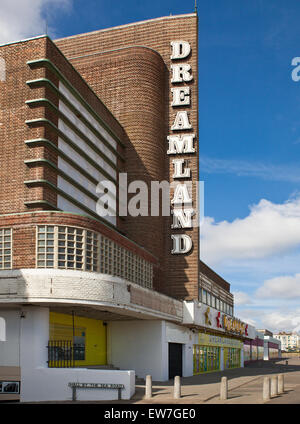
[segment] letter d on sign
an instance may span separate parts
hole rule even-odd
[[[191,48],[189,43],[185,41],[180,40],[176,41],[173,41],[171,42],[172,50],[171,60],[177,59],[181,59],[185,58],[190,54]]]
[[[182,234],[178,235],[170,235],[173,240],[173,248],[171,252],[173,254],[184,254],[188,253],[191,249],[193,245],[191,238],[187,235],[185,234]]]

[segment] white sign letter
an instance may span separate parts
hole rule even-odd
[[[193,147],[193,141],[195,137],[195,134],[184,134],[183,136],[171,135],[166,138],[169,140],[169,149],[166,154],[176,154],[191,153],[195,153],[195,149]]]
[[[190,105],[190,87],[176,87],[171,89],[173,96],[172,106],[179,106]]]
[[[178,111],[175,119],[173,125],[172,124],[171,130],[182,130],[191,129],[192,127],[189,121],[189,117],[188,116],[187,111]]]
[[[185,58],[190,54],[191,48],[190,44],[188,42],[179,40],[181,41],[173,41],[171,42],[172,50],[171,60],[177,59],[181,59]]]
[[[174,166],[174,171],[173,178],[189,178],[190,176],[190,168],[186,168],[183,172],[183,168],[185,160],[186,159],[173,159],[172,162]]]
[[[170,235],[173,240],[173,248],[171,252],[173,254],[184,254],[188,253],[191,249],[193,245],[191,238],[188,235],[182,234],[178,235]]]
[[[188,64],[175,64],[170,66],[173,71],[173,75],[171,81],[173,83],[188,82],[192,80],[193,80],[193,76],[190,74],[191,66]]]

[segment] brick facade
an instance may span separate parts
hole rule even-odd
[[[196,135],[195,147],[197,153],[183,157],[188,161],[193,181],[198,181],[198,129],[197,30],[198,20],[196,14],[162,18],[135,24],[92,32],[57,40],[56,44],[113,113],[124,128],[130,141],[126,149],[125,169],[131,180],[138,179],[144,180],[148,185],[151,180],[163,180],[172,181],[173,166],[171,161],[173,158],[167,155],[167,136],[172,133],[170,129],[177,113],[171,105],[171,53],[170,42],[176,40],[184,40],[190,43],[192,51],[189,57],[184,61],[190,63],[194,80],[183,84],[191,87],[191,105],[188,110],[192,130]],[[193,251],[186,255],[171,255],[172,246],[171,239],[171,218],[163,217],[158,218],[150,217],[127,217],[123,227],[127,236],[161,258],[162,267],[158,290],[178,298],[192,299],[198,297],[199,237],[198,228],[184,231],[192,237]],[[194,188],[193,199],[197,196]]]
[[[26,268],[36,268],[36,225],[50,225],[73,226],[95,231],[110,239],[118,244],[144,259],[150,262],[154,265],[154,269],[158,267],[159,262],[157,258],[130,240],[119,233],[99,222],[90,218],[74,214],[57,212],[35,212],[24,214],[1,215],[1,228],[13,228],[13,269]]]
[[[185,61],[191,65],[193,81],[182,84],[191,88],[191,104],[187,109],[192,130],[195,135],[195,153],[183,155],[190,169],[192,181],[198,181],[198,139],[197,14],[174,17],[167,17],[57,40],[55,44],[46,36],[8,45],[0,46],[0,56],[6,60],[7,78],[1,83],[0,98],[0,133],[3,163],[1,167],[0,214],[10,214],[57,209],[58,199],[57,188],[58,174],[48,161],[57,166],[59,154],[48,144],[47,140],[57,147],[59,135],[50,123],[58,127],[58,114],[44,98],[58,109],[60,96],[50,86],[59,87],[59,78],[46,61],[51,61],[118,138],[117,150],[118,154],[117,171],[128,173],[128,184],[139,179],[148,185],[150,214],[150,193],[151,181],[172,181],[173,167],[172,161],[174,157],[167,154],[168,145],[167,136],[173,133],[171,129],[177,112],[171,105],[171,40],[184,40],[190,43],[192,51]],[[110,237],[128,241],[130,248],[138,249],[138,254],[157,258],[154,276],[154,289],[178,299],[198,299],[199,257],[199,228],[171,230],[172,218],[159,216],[117,217],[117,231],[110,230]],[[45,215],[19,215],[13,219],[15,241],[13,267],[33,267],[35,262],[34,228],[27,222],[39,222],[45,216],[45,223],[56,223],[50,212]],[[171,255],[172,243],[171,236],[174,232],[189,234],[193,242],[193,250],[185,255]],[[88,219],[83,224],[105,232],[108,227],[91,219],[62,214],[61,220],[75,226],[82,219]],[[11,218],[2,216],[0,225],[5,227]],[[193,204],[195,208],[196,190],[194,186],[193,191]],[[42,140],[34,143],[24,143],[36,139]],[[16,218],[19,227],[15,227]]]

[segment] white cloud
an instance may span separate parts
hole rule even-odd
[[[300,310],[290,312],[282,313],[275,311],[268,314],[264,317],[264,323],[266,324],[266,328],[270,327],[272,331],[294,331],[296,332],[300,330]]]
[[[246,308],[246,309],[238,307],[235,313],[235,315],[243,321],[255,326],[257,330],[258,329],[267,329],[275,333],[281,331],[291,331],[300,332],[300,309],[290,310],[286,307],[286,311],[280,308],[274,308],[273,310],[269,310],[265,308],[252,308],[254,309]]]
[[[246,293],[241,291],[236,291],[238,292],[232,292],[232,293],[234,297],[234,304],[237,306],[243,305],[247,305],[252,303],[251,297]]]
[[[270,298],[275,299],[273,298],[286,299],[294,299],[300,296],[300,274],[297,274],[293,276],[280,276],[270,279],[266,280],[263,285],[256,292],[256,296],[262,298]]]
[[[72,3],[72,0],[1,0],[0,7],[0,44],[14,41],[38,35],[45,34],[46,30],[46,15],[50,21],[49,33],[51,36],[55,36],[55,29],[51,27],[51,15],[53,18],[53,12],[57,11],[61,12],[69,9]]]
[[[272,257],[279,254],[286,253],[300,246],[300,197],[289,200],[282,204],[276,204],[264,199],[263,199],[256,205],[251,206],[249,215],[242,219],[236,219],[232,222],[224,221],[216,223],[212,217],[205,218],[201,230],[201,259],[205,262],[212,265],[230,260],[238,261],[245,260],[254,260]]]

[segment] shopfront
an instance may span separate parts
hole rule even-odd
[[[237,339],[228,337],[218,336],[206,333],[198,333],[198,343],[193,345],[193,374],[196,375],[207,372],[218,371],[226,369],[241,367],[242,365],[242,356],[243,342]]]
[[[263,360],[264,358],[264,339],[262,335],[258,334],[257,334],[256,338],[252,340],[250,339],[245,340],[243,349],[244,351],[244,363],[246,364],[253,361]]]

